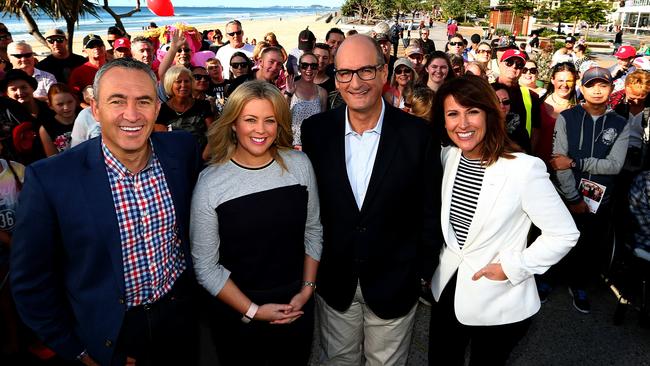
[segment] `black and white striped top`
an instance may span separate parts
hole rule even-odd
[[[454,183],[451,200],[450,217],[450,222],[455,233],[459,246],[462,248],[465,242],[476,208],[480,191],[482,186],[485,169],[481,164],[481,159],[470,160],[461,155],[460,161]]]

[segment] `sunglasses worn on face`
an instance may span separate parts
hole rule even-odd
[[[509,59],[505,61],[506,66],[509,67],[513,67],[513,65],[516,70],[520,70],[524,68],[524,63],[520,61],[521,62],[517,62],[511,59]]]
[[[481,49],[480,49],[475,52],[478,54],[487,53],[485,54],[491,53],[491,50]]]
[[[64,43],[65,39],[66,38],[60,37],[50,37],[52,38],[47,38],[46,40],[49,44],[60,43],[58,44]]]
[[[302,62],[304,63],[300,63],[300,68],[304,70],[306,70],[309,68],[311,68],[313,70],[317,70],[318,68],[318,63],[306,63]]]
[[[229,65],[234,69],[246,68],[248,67],[248,63],[246,62],[234,62]]]
[[[509,100],[503,100],[499,101],[499,103],[505,106],[507,106],[511,104],[511,101]]]
[[[13,57],[21,59],[22,58],[31,58],[33,55],[33,53],[31,52],[27,53],[17,54],[11,54]]]
[[[449,42],[449,44],[448,42],[449,46],[462,46],[463,44],[463,42]]]
[[[534,67],[532,68],[528,68],[524,67],[522,70],[523,75],[524,74],[529,72],[529,73],[533,75],[537,75],[538,73],[538,68]]]
[[[228,36],[233,37],[236,35],[237,36],[239,36],[243,34],[243,31],[239,30],[241,31],[238,31],[227,33]]]
[[[177,52],[178,53],[182,53],[182,52],[186,53],[190,53],[191,51],[191,49],[187,47],[183,47],[185,48],[179,48]]]
[[[197,81],[209,81],[209,76],[207,75],[197,74],[193,74],[193,78]]]
[[[399,68],[395,70],[395,75],[407,74],[407,75],[412,73],[412,70],[409,68]]]

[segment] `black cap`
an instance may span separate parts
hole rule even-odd
[[[307,28],[299,33],[299,39],[298,48],[303,51],[312,49],[316,39],[313,33]]]
[[[38,84],[37,80],[33,77],[28,75],[25,71],[18,69],[11,69],[5,73],[5,77],[0,83],[0,90],[4,93],[6,93],[9,83],[13,81],[19,80],[23,80],[27,82],[31,86],[33,90],[37,89]]]
[[[98,45],[104,46],[104,43],[101,37],[97,35],[93,34],[88,34],[83,38],[83,42],[84,48],[92,48]]]

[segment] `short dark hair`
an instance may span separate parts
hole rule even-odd
[[[322,43],[318,42],[319,43],[315,43],[314,48],[315,49],[317,48],[325,50],[329,52],[331,51],[331,47],[327,44],[326,43]]]
[[[511,159],[515,157],[511,154],[522,150],[507,136],[505,124],[505,116],[499,106],[497,96],[487,80],[473,75],[465,75],[446,82],[438,90],[433,111],[433,119],[441,130],[440,136],[444,145],[453,145],[453,141],[449,137],[445,130],[445,121],[444,102],[450,95],[461,105],[467,108],[471,107],[480,109],[485,112],[486,120],[485,134],[482,144],[481,159],[486,166],[490,166],[500,158]]]
[[[124,36],[125,33],[119,27],[115,26],[110,26],[108,29],[107,34],[120,36],[120,37]]]
[[[119,67],[120,68],[143,71],[149,76],[152,81],[152,85],[156,91],[156,86],[158,82],[156,76],[150,67],[146,64],[137,60],[127,57],[115,59],[103,65],[97,72],[94,79],[93,85],[94,97],[95,101],[98,101],[100,80],[108,70]]]
[[[327,41],[330,39],[330,35],[334,33],[337,34],[339,34],[345,37],[345,33],[339,28],[333,27],[335,28],[331,28],[326,34],[325,40]]]

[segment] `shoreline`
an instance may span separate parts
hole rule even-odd
[[[327,13],[317,13],[307,16],[303,16],[295,15],[287,17],[283,16],[275,16],[267,18],[255,19],[240,19],[244,33],[244,39],[248,38],[249,42],[254,38],[258,41],[263,40],[264,36],[267,32],[275,32],[279,43],[284,47],[287,52],[298,46],[298,34],[307,27],[313,32],[316,38],[317,42],[324,42],[327,31],[333,27],[338,27],[345,30],[353,28],[346,24],[342,24],[326,23],[323,16]],[[32,47],[40,60],[46,57],[50,52],[48,48],[35,40],[28,42]],[[199,31],[207,29],[219,29],[225,34],[225,22],[221,23],[210,23],[188,24],[194,27]],[[86,34],[75,32],[73,47],[73,52],[80,55],[84,55],[82,43],[83,38]],[[144,33],[144,30],[131,33],[132,38]],[[99,34],[102,38],[107,48],[106,34]]]

